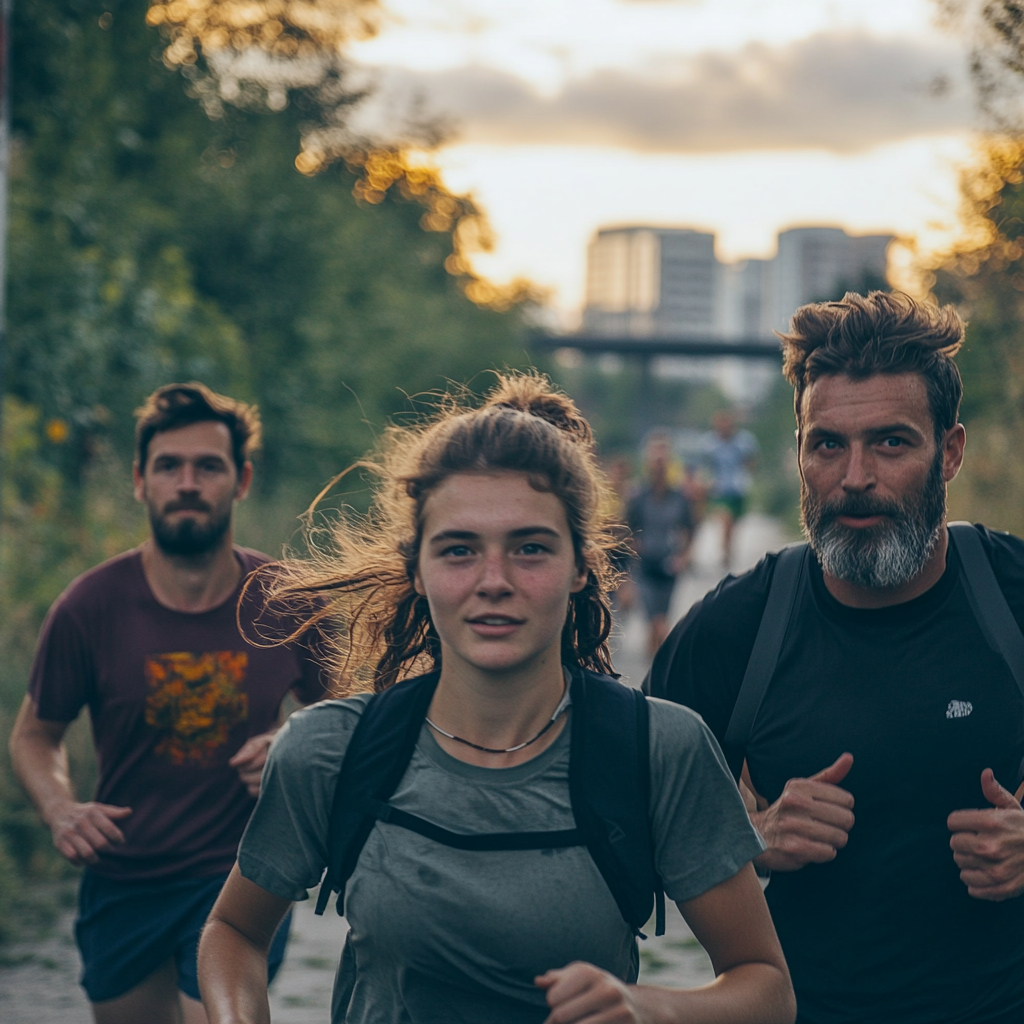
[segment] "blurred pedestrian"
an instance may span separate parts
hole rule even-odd
[[[756,439],[748,430],[738,428],[735,414],[729,410],[719,410],[713,417],[711,431],[704,435],[702,446],[703,459],[712,476],[711,501],[721,517],[723,533],[722,562],[727,572],[732,568],[734,526],[746,512],[748,495],[752,484],[752,473],[756,465],[758,446]]]
[[[64,858],[83,867],[75,933],[83,964],[82,981],[98,1024],[201,1024],[206,1020],[197,983],[196,954],[200,930],[229,871],[260,787],[261,773],[286,693],[306,704],[324,695],[317,666],[303,646],[252,646],[245,638],[263,607],[257,590],[239,607],[243,582],[267,556],[233,545],[233,506],[247,496],[252,477],[251,454],[261,441],[257,408],[214,393],[199,383],[157,389],[137,413],[135,496],[148,509],[150,538],[76,579],[51,608],[41,634],[29,687],[10,740],[13,765]],[[96,800],[81,802],[72,790],[63,739],[67,727],[88,704],[99,766]],[[282,961],[288,926],[281,926],[268,955],[270,978]],[[294,631],[285,618],[272,621],[275,635]]]
[[[648,622],[648,654],[652,657],[664,639],[668,628],[667,619],[677,578],[687,568],[694,527],[690,504],[680,487],[672,481],[672,441],[667,433],[656,431],[649,435],[644,448],[644,482],[629,503],[628,522],[637,559],[635,570],[636,584]]]

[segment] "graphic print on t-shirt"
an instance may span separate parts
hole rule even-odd
[[[954,718],[960,718],[969,716],[973,710],[973,704],[969,701],[955,700],[951,700],[948,705],[946,712],[946,717],[951,719]]]
[[[146,660],[145,672],[148,688],[145,722],[165,732],[153,752],[175,765],[209,766],[213,765],[217,749],[225,744],[233,727],[248,718],[248,695],[242,690],[248,665],[248,653],[235,651],[175,652],[149,655]]]

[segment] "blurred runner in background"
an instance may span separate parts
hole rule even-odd
[[[195,970],[199,932],[235,859],[235,852],[259,792],[262,769],[286,693],[307,704],[324,696],[318,668],[302,646],[252,646],[243,635],[289,636],[295,630],[287,621],[263,618],[261,593],[251,589],[239,607],[244,580],[267,556],[232,544],[233,505],[246,497],[252,477],[251,452],[259,446],[261,424],[256,409],[194,384],[164,386],[138,411],[135,495],[147,507],[152,535],[140,547],[112,559],[75,580],[51,609],[42,631],[27,694],[11,737],[12,764],[64,857],[84,867],[75,932],[83,963],[82,981],[99,1024],[205,1024]],[[100,769],[96,800],[80,803],[71,785],[63,736],[84,705],[88,705]],[[269,953],[270,978],[282,961],[288,928],[282,924]]]
[[[687,568],[694,526],[690,504],[680,487],[672,482],[670,472],[672,451],[671,438],[663,431],[650,433],[645,446],[644,458],[645,482],[629,503],[628,522],[638,559],[635,575],[639,595],[649,622],[648,653],[652,658],[667,634],[667,617],[677,577]]]
[[[752,472],[755,466],[759,446],[752,433],[744,429],[737,429],[735,414],[728,410],[720,410],[712,419],[712,430],[705,435],[702,447],[703,459],[712,476],[711,500],[721,515],[723,526],[723,566],[728,572],[732,564],[732,543],[735,523],[745,514],[747,499],[752,483]]]

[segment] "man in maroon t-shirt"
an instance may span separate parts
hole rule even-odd
[[[319,670],[305,646],[247,642],[265,634],[289,635],[291,623],[262,623],[259,588],[250,588],[239,607],[244,581],[267,557],[232,545],[233,504],[245,498],[252,478],[251,452],[259,445],[260,423],[256,409],[195,385],[169,385],[152,394],[138,414],[135,495],[147,507],[152,536],[138,548],[114,558],[75,580],[51,609],[41,634],[29,689],[10,739],[14,767],[65,858],[84,867],[76,934],[84,965],[83,982],[98,1024],[206,1022],[194,971],[198,933],[235,858],[237,846],[258,794],[261,772],[288,691],[304,704],[324,696]],[[69,783],[63,737],[68,726],[88,704],[99,766],[96,801],[79,802]],[[270,953],[269,974],[281,963],[287,931],[283,926]]]

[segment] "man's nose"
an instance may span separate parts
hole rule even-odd
[[[188,463],[183,463],[178,477],[177,486],[178,491],[196,491],[200,489],[197,479],[195,467]]]
[[[868,452],[861,445],[852,445],[849,450],[842,483],[843,490],[854,492],[861,492],[869,489],[875,485],[875,476],[873,462]]]

